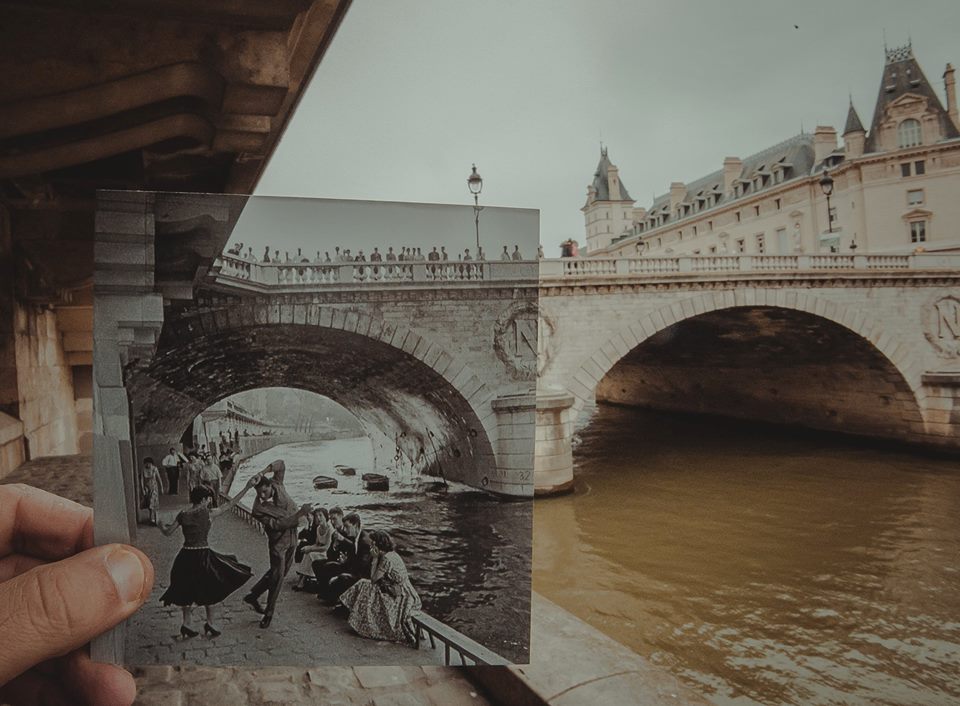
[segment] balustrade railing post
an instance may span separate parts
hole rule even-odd
[[[797,269],[802,271],[805,270],[810,270],[812,267],[812,261],[810,255],[796,255]]]
[[[739,271],[752,271],[755,269],[755,265],[753,257],[748,255],[741,255],[739,258]]]
[[[270,267],[266,266],[262,268],[262,279],[260,281],[266,284],[279,284],[279,267]]]
[[[418,282],[427,282],[427,277],[426,264],[422,262],[414,262],[412,265],[413,281]]]
[[[691,273],[693,270],[693,258],[691,257],[682,256],[682,257],[677,258],[678,266],[678,272],[683,273]]]
[[[617,275],[624,274],[629,274],[629,260],[622,258],[615,260],[615,270]]]
[[[866,270],[868,266],[867,263],[867,255],[853,255],[853,268],[859,270]]]

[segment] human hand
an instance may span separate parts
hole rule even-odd
[[[250,477],[247,482],[245,488],[248,489],[253,488],[260,480],[263,474],[259,473],[256,473]]]
[[[313,511],[313,503],[304,503],[298,511],[298,515],[305,516],[310,515]]]
[[[92,662],[83,645],[136,611],[150,594],[155,573],[148,557],[132,547],[116,544],[93,547],[93,515],[90,509],[35,488],[19,485],[0,485],[0,703],[23,704],[95,704],[99,706],[129,706],[137,695],[133,677],[119,666]]]

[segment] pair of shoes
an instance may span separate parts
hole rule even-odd
[[[212,637],[217,637],[221,635],[221,631],[218,630],[212,627],[209,623],[204,623],[204,633],[208,634]]]
[[[266,629],[270,626],[272,619],[272,615],[264,615],[259,624],[260,628]]]
[[[184,638],[192,638],[198,636],[199,632],[196,631],[189,628],[184,625],[182,625],[180,629],[180,635]]]
[[[242,600],[253,608],[254,611],[259,614],[264,614],[265,610],[259,602],[256,597],[251,594],[246,594]]]

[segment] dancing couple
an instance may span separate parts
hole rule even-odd
[[[292,565],[296,541],[296,532],[300,518],[310,513],[312,506],[308,504],[298,508],[283,488],[284,461],[275,461],[249,479],[243,489],[221,506],[212,509],[213,493],[209,487],[201,485],[190,490],[191,507],[179,513],[170,524],[159,523],[163,535],[170,536],[179,526],[183,533],[184,543],[172,566],[170,586],[160,599],[163,604],[180,606],[183,611],[183,622],[180,632],[184,638],[195,637],[200,633],[192,627],[193,607],[202,605],[206,610],[205,633],[215,637],[222,633],[215,625],[218,605],[252,577],[252,570],[233,555],[220,554],[208,546],[208,535],[213,520],[232,509],[251,488],[256,488],[257,494],[252,513],[266,529],[270,558],[270,568],[243,599],[263,616],[260,622],[262,629],[270,626],[282,582]],[[269,593],[265,609],[259,602],[259,597],[265,592]]]

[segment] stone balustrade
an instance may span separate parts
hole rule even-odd
[[[806,273],[911,270],[960,270],[960,254],[918,253],[914,254],[830,254],[701,256],[612,258],[574,258],[515,261],[418,261],[367,263],[260,263],[227,256],[220,257],[214,267],[218,277],[234,283],[247,282],[252,285],[295,288],[366,284],[446,283],[487,282],[529,280],[533,271],[538,271],[541,279],[597,278],[642,276],[709,275],[772,273]]]
[[[415,261],[324,263],[259,263],[224,255],[217,259],[214,268],[219,277],[260,285],[288,287],[311,287],[329,285],[428,283],[447,282],[471,282],[531,279],[536,275],[537,261]]]
[[[666,258],[645,257],[625,258],[577,258],[542,260],[540,264],[540,279],[590,278],[695,274],[774,273],[849,271],[928,270],[933,269],[960,271],[960,254],[921,253],[917,254],[853,254],[685,256]]]

